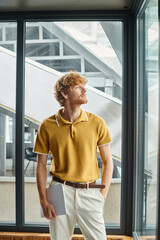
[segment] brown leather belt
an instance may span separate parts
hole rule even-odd
[[[100,184],[96,184],[96,181],[92,182],[88,184],[87,183],[83,183],[73,182],[65,181],[55,176],[53,176],[53,180],[63,184],[65,183],[65,185],[71,186],[75,188],[103,188],[101,189],[105,188],[105,185]]]

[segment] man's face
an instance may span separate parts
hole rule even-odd
[[[75,104],[79,105],[84,104],[88,102],[86,95],[86,91],[87,91],[85,87],[86,86],[82,84],[78,84],[76,85],[72,88],[71,93],[70,91],[67,95],[67,102],[68,100],[71,104]]]

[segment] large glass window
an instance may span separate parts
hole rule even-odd
[[[0,26],[0,190],[1,194],[0,201],[0,222],[8,222],[10,223],[15,222],[15,109],[16,83],[16,40],[17,24],[9,22],[2,23],[1,21]]]
[[[36,156],[31,153],[39,125],[42,120],[58,112],[59,106],[54,97],[54,84],[61,75],[71,70],[77,70],[88,79],[87,89],[88,97],[88,104],[82,107],[88,111],[96,114],[104,118],[109,128],[113,141],[111,146],[114,165],[114,171],[111,185],[104,209],[104,218],[107,226],[120,226],[121,206],[121,164],[123,160],[121,158],[121,141],[122,99],[122,69],[123,65],[122,58],[122,22],[39,22],[35,23],[29,22],[26,25],[27,38],[26,41],[25,79],[25,140],[24,144],[25,158],[24,162],[25,166],[25,222],[47,222],[40,217],[40,209],[35,176]],[[101,179],[102,162],[97,148],[97,159],[100,171],[100,178],[98,179],[99,183]],[[51,160],[49,157],[48,162],[48,172],[51,164]],[[32,162],[29,158],[29,154],[33,155]],[[48,183],[52,180],[48,174]]]
[[[155,235],[156,226],[157,190],[157,165],[158,143],[158,111],[159,99],[158,95],[159,81],[158,75],[159,75],[158,65],[159,67],[158,50],[158,0],[150,0],[150,1],[147,7],[140,15],[137,22],[138,32],[138,57],[137,66],[138,70],[137,83],[138,88],[137,97],[137,149],[136,184],[136,211],[135,222],[137,235],[142,236]]]

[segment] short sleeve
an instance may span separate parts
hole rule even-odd
[[[39,128],[38,131],[34,147],[33,152],[44,154],[48,154],[49,152],[49,145],[48,136],[45,126],[44,128],[44,124],[42,123]]]
[[[104,145],[108,143],[112,142],[112,138],[111,137],[107,126],[104,120],[102,118],[99,124],[98,133],[98,138],[97,145],[100,146]]]

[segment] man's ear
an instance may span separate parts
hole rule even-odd
[[[61,92],[62,96],[66,99],[68,98],[68,94],[67,94],[62,91]]]

